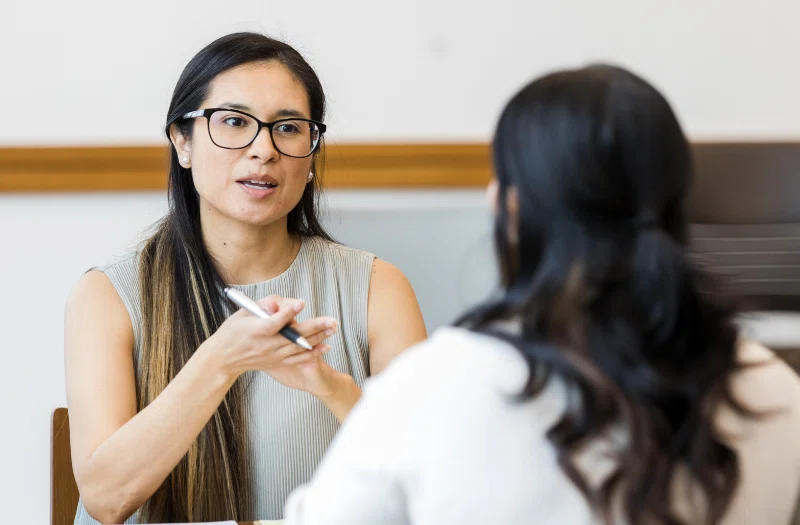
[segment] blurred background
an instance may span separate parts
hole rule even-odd
[[[667,95],[692,140],[701,145],[700,160],[709,173],[692,208],[701,232],[700,244],[717,262],[739,257],[732,266],[755,272],[747,279],[786,300],[765,304],[747,332],[775,346],[800,347],[800,327],[794,314],[800,216],[800,54],[800,3],[793,0],[661,0],[508,0],[304,1],[243,0],[176,2],[143,0],[133,3],[105,2],[5,1],[0,19],[0,287],[0,347],[4,361],[0,371],[0,497],[8,523],[46,523],[49,519],[50,411],[65,404],[62,337],[64,300],[81,273],[124,253],[166,209],[158,161],[142,169],[140,160],[165,144],[162,129],[172,89],[184,65],[203,46],[226,33],[251,29],[285,40],[304,54],[321,78],[328,95],[328,149],[346,158],[333,163],[324,219],[340,242],[370,251],[402,268],[415,288],[430,332],[494,289],[489,216],[482,189],[489,175],[485,150],[501,107],[522,84],[550,70],[598,61],[616,62],[647,78]],[[780,267],[777,273],[762,273],[766,266]],[[758,255],[773,254],[768,265]]]

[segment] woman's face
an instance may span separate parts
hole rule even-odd
[[[170,133],[182,166],[191,168],[191,175],[200,200],[201,212],[204,217],[220,216],[253,225],[264,226],[284,219],[299,202],[307,184],[313,157],[295,158],[282,154],[275,148],[267,128],[262,128],[255,140],[244,149],[223,149],[211,141],[207,117],[194,118],[192,137],[183,137],[174,125]],[[288,117],[311,118],[308,96],[304,87],[287,68],[277,61],[245,64],[222,73],[211,83],[208,96],[197,109],[216,108],[229,108],[241,110],[265,122],[269,122]],[[212,121],[221,122],[229,116],[218,112],[211,116]],[[224,125],[240,125],[234,113],[233,118],[225,121]]]

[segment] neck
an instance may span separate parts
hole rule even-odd
[[[225,281],[230,284],[251,284],[271,279],[285,272],[295,259],[301,243],[298,237],[288,234],[286,217],[269,225],[255,226],[232,220],[226,220],[215,217],[213,220],[201,213],[201,224],[204,242],[209,252],[214,259]]]

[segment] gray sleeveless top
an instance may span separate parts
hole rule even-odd
[[[295,487],[308,481],[333,438],[339,426],[333,414],[318,400],[310,394],[283,386],[263,372],[249,372],[244,379],[250,386],[247,390],[245,403],[250,451],[250,467],[253,508],[251,517],[255,519],[282,519],[285,499]],[[303,299],[307,307],[298,316],[298,321],[319,316],[330,316],[339,320],[340,330],[325,342],[332,348],[323,357],[334,369],[350,374],[360,387],[369,374],[367,320],[367,303],[371,272],[374,255],[314,237],[304,239],[296,259],[283,274],[262,283],[234,286],[252,298],[259,299],[273,294]],[[134,332],[134,362],[138,380],[141,370],[141,313],[137,267],[138,256],[134,253],[115,263],[99,268],[109,277],[129,312]],[[79,525],[98,524],[88,514],[80,501],[74,524]],[[138,523],[136,513],[124,523]]]

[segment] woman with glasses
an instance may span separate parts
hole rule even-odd
[[[288,498],[286,525],[712,525],[788,524],[800,490],[800,380],[789,367],[763,346],[739,336],[730,299],[691,262],[687,249],[688,229],[683,211],[693,172],[689,145],[667,100],[645,80],[621,68],[599,65],[545,75],[519,90],[502,112],[493,142],[494,181],[488,195],[495,208],[495,241],[504,292],[465,315],[458,327],[445,328],[402,356],[368,386],[310,483]]]
[[[397,269],[367,253],[334,243],[318,221],[316,204],[319,188],[318,168],[325,102],[320,80],[304,59],[290,46],[255,33],[224,36],[199,52],[185,68],[174,91],[165,127],[170,140],[169,212],[141,248],[121,260],[84,275],[73,290],[67,303],[65,345],[73,468],[81,497],[75,523],[115,523],[279,519],[288,493],[309,478],[345,416],[358,399],[365,377],[380,372],[397,353],[427,336],[410,283]],[[265,320],[231,307],[222,290],[230,286],[257,300],[272,316]],[[314,347],[308,351],[277,333],[289,324]]]

